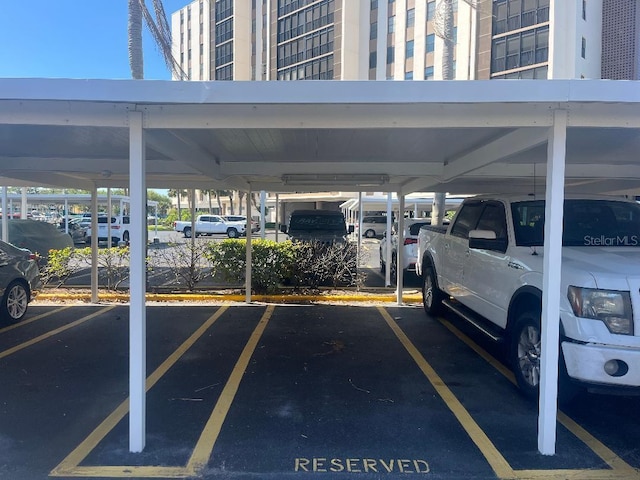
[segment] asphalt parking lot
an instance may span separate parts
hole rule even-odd
[[[429,319],[419,307],[322,305],[149,305],[147,312],[147,443],[143,454],[128,453],[128,306],[119,305],[34,306],[21,324],[0,328],[0,478],[15,479],[72,478],[199,478],[214,479],[347,478],[395,479],[410,475],[438,479],[473,479],[640,478],[640,397],[586,395],[559,415],[556,456],[541,456],[537,451],[537,407],[519,396],[506,369],[481,345],[463,333],[455,318]]]

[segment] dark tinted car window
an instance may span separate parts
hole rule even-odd
[[[430,225],[431,223],[430,221],[426,221],[424,222],[420,222],[412,224],[409,229],[409,234],[415,236],[419,234],[420,229],[424,226]]]

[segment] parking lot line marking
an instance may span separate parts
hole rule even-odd
[[[506,460],[493,444],[486,434],[475,421],[457,398],[400,328],[387,311],[382,307],[376,307],[396,336],[419,367],[437,392],[483,455],[495,473],[500,478],[514,478],[514,471]]]
[[[26,348],[49,338],[83,323],[116,307],[114,304],[113,306],[109,306],[102,309],[68,324],[41,335],[21,344],[15,346],[9,349],[0,352],[0,359],[4,358]]]
[[[626,473],[632,475],[628,478],[640,479],[640,471],[635,469],[623,460],[611,450],[563,412],[559,410],[557,420],[568,430],[579,439],[608,465],[613,469],[611,470],[570,470],[575,475],[580,478],[619,478],[620,473]],[[516,381],[513,373],[476,343],[469,337],[462,332],[449,322],[441,318],[438,320],[458,338],[471,348],[490,364],[511,382],[515,385]],[[529,478],[528,475],[535,471],[517,470],[518,478]],[[589,477],[582,477],[583,474],[597,472],[601,476]],[[538,471],[541,475],[547,472],[554,472],[552,471]],[[525,477],[520,476],[521,472]],[[552,476],[549,478],[558,478]]]
[[[116,476],[114,472],[119,472],[119,477],[158,477],[167,476],[159,472],[169,468],[175,470],[174,474],[179,477],[189,476],[191,474],[183,467],[145,467],[144,476],[138,467],[128,466],[110,466],[80,467],[79,465],[119,422],[125,417],[129,410],[129,398],[127,397],[102,423],[56,467],[51,471],[50,476],[86,476],[101,477]],[[148,391],[215,322],[227,310],[229,306],[222,306],[173,352],[146,380],[145,390]]]
[[[231,406],[249,362],[266,327],[275,309],[275,305],[269,305],[244,348],[217,402],[207,423],[204,428],[187,464],[187,470],[197,475],[207,465],[227,414]]]
[[[68,305],[64,306],[58,308],[38,315],[0,329],[0,334],[4,333],[11,330],[27,325],[41,319],[59,312],[67,309],[72,306]]]

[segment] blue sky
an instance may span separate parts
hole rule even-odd
[[[127,0],[0,0],[0,78],[42,77],[49,78],[98,78],[121,79],[131,78],[128,62],[127,41]],[[145,25],[143,29],[145,79],[170,79],[170,74]],[[170,23],[170,14],[188,4],[190,0],[163,0],[164,8]],[[151,0],[146,1],[148,8],[153,11]]]

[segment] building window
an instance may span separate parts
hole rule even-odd
[[[405,80],[413,80],[413,71],[409,71],[411,72],[405,72]]]
[[[582,19],[585,20],[586,20],[587,1],[588,0],[582,0]]]
[[[549,21],[549,0],[493,0],[493,34],[498,35],[510,31],[528,27]]]
[[[426,37],[426,51],[427,53],[434,52],[435,48],[435,34],[428,34]]]
[[[404,58],[412,58],[414,55],[414,41],[412,40],[410,40],[406,42],[406,57]]]
[[[371,0],[370,5],[370,9],[373,10],[377,9],[378,7],[378,0]]]
[[[586,58],[586,50],[587,46],[586,44],[587,42],[585,38],[583,37],[582,36],[581,51],[581,55],[583,59]]]
[[[432,66],[427,66],[425,69],[424,76],[425,80],[432,80],[434,77],[434,67]]]
[[[370,39],[372,40],[377,39],[377,34],[378,26],[377,22],[373,22],[370,27]]]
[[[414,26],[415,24],[415,9],[411,9],[407,10],[407,16],[406,27],[409,28]]]
[[[394,63],[395,52],[395,48],[392,46],[388,46],[387,49],[387,64],[391,64]]]
[[[492,53],[491,70],[492,74],[504,71],[523,68],[534,65],[548,62],[549,27],[545,26],[532,30],[527,30],[494,39],[492,43]],[[546,70],[540,73],[546,76]],[[541,75],[535,78],[542,78]]]
[[[373,51],[375,52],[370,52],[369,61],[369,68],[371,69],[375,69],[377,66],[377,52]]]
[[[427,3],[427,21],[433,20],[435,14],[436,2],[434,1],[430,1],[428,2]]]
[[[390,16],[388,19],[388,32],[389,34],[394,33],[395,29],[395,16]]]

